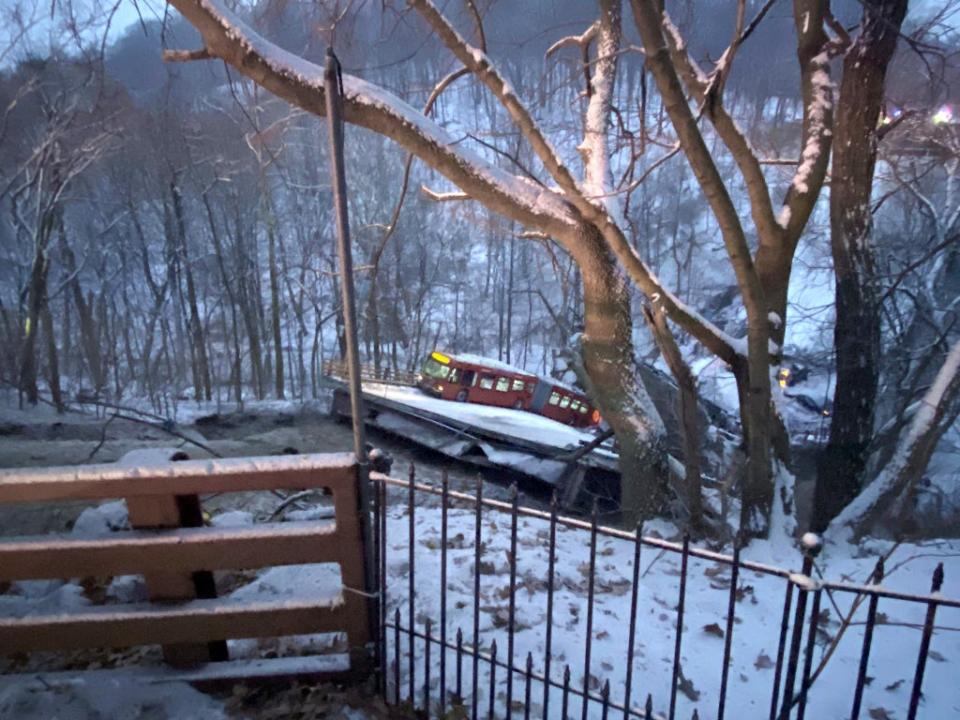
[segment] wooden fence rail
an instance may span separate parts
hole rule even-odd
[[[344,632],[350,652],[339,661],[290,663],[290,658],[279,658],[276,674],[268,661],[255,664],[257,676],[289,675],[294,667],[323,667],[325,673],[365,670],[370,631],[364,582],[363,553],[357,487],[359,469],[351,453],[156,463],[156,454],[131,453],[118,464],[17,470],[0,472],[0,503],[50,503],[80,500],[125,499],[133,529],[98,536],[54,535],[0,539],[0,581],[111,576],[138,574],[145,576],[151,602],[91,607],[66,612],[0,617],[0,647],[6,653],[160,644],[169,663],[181,666],[226,659],[226,639]],[[200,496],[214,493],[283,490],[327,489],[332,493],[334,521],[274,523],[229,528],[203,527]],[[213,571],[331,562],[339,565],[342,587],[326,597],[293,596],[252,601],[216,597]],[[211,672],[218,677],[233,676],[221,663],[213,663]]]

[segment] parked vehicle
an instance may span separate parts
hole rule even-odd
[[[529,411],[572,426],[587,427],[600,424],[601,416],[583,393],[555,379],[537,376],[519,368],[491,359],[469,354],[450,355],[435,350],[424,361],[418,387],[427,394],[448,400],[481,404]]]

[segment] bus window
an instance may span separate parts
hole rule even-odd
[[[531,382],[527,382],[526,385],[526,392],[531,394],[534,392],[535,388],[535,384]]]
[[[461,385],[468,387],[474,386],[476,383],[476,371],[468,369],[463,371]]]
[[[510,381],[506,378],[502,377],[497,377],[495,389],[499,392],[505,392],[509,390],[510,385]]]
[[[549,404],[554,406],[558,405],[560,398],[559,394],[556,392],[552,392],[549,400]]]
[[[433,378],[442,379],[446,379],[450,372],[450,368],[446,365],[440,363],[432,357],[428,357],[423,366],[423,374]]]
[[[579,408],[580,404],[579,400],[574,399],[570,404],[570,408],[575,411]]]
[[[579,410],[581,414],[587,414],[588,412],[588,408],[585,404],[581,404]]]
[[[570,403],[570,399],[569,396],[563,396],[560,401],[559,406],[562,409],[567,409]]]
[[[492,390],[494,386],[494,377],[487,375],[481,375],[479,383],[479,388],[487,390]]]
[[[524,391],[524,384],[523,380],[517,379],[512,380],[512,391]]]
[[[459,368],[452,368],[447,379],[451,382],[456,383],[459,377]]]

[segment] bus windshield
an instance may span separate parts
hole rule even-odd
[[[423,374],[429,377],[440,379],[446,379],[450,372],[450,368],[446,365],[440,363],[432,357],[428,357],[423,366],[422,370]]]

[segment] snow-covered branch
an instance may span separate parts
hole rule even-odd
[[[557,238],[565,238],[566,249],[576,252],[574,232],[578,220],[594,223],[638,287],[673,320],[724,361],[735,364],[740,356],[735,341],[682,303],[664,287],[637,254],[619,226],[603,208],[585,198],[566,167],[562,165],[509,85],[495,71],[486,54],[472,47],[447,24],[431,2],[414,2],[444,30],[441,34],[465,63],[488,81],[522,119],[536,144],[542,161],[551,166],[574,195],[566,197],[496,167],[452,139],[441,127],[389,92],[359,78],[344,75],[345,120],[390,137],[453,182],[469,196],[497,212]],[[255,32],[219,0],[169,0],[200,31],[207,53],[224,61],[281,98],[309,112],[323,116],[325,109],[321,68],[278,47]],[[578,219],[566,201],[572,202],[583,217]]]
[[[785,228],[787,242],[794,247],[810,216],[826,177],[831,147],[833,124],[833,84],[830,77],[828,46],[829,39],[823,28],[823,3],[806,0],[795,0],[794,7],[795,23],[798,36],[798,49],[804,110],[801,141],[801,158],[785,197],[779,218],[780,225]]]
[[[731,364],[740,362],[735,341],[682,303],[664,287],[641,259],[624,234],[619,218],[609,212],[606,202],[601,199],[593,201],[587,198],[519,98],[486,53],[471,45],[455,30],[430,0],[411,0],[411,4],[416,7],[455,56],[478,77],[504,106],[544,166],[566,195],[567,199],[587,222],[595,226],[601,233],[611,250],[640,290],[675,322],[700,341],[717,356]],[[598,100],[591,99],[592,112],[588,111],[593,123],[607,125],[619,39],[619,12],[616,13],[616,44],[613,52],[598,51],[596,81],[609,82],[610,86]],[[609,3],[599,24],[612,22],[615,3]],[[573,254],[577,252],[576,241],[567,240],[567,247]],[[606,196],[602,188],[596,193],[602,198]],[[608,30],[608,46],[612,36]]]
[[[776,222],[767,183],[759,160],[748,140],[724,107],[720,95],[711,91],[713,84],[711,79],[690,56],[679,30],[673,23],[668,14],[664,11],[662,18],[664,33],[671,59],[683,80],[687,90],[697,103],[703,107],[706,115],[729,150],[743,177],[750,201],[752,217],[761,243],[773,243],[780,235],[780,228]],[[713,73],[729,72],[729,66],[719,66]],[[731,56],[725,53],[724,57],[729,62]]]
[[[898,445],[895,455],[880,474],[831,524],[828,530],[828,537],[839,542],[859,538],[869,531],[872,524],[895,510],[894,505],[898,503],[922,474],[937,443],[949,425],[950,418],[956,416],[960,399],[960,340],[952,347],[932,384],[923,397]]]
[[[604,1],[601,5],[602,19],[597,23],[596,40],[596,58],[591,84],[592,89],[584,123],[584,140],[578,148],[584,160],[585,176],[584,186],[588,194],[600,200],[609,214],[621,228],[626,226],[617,198],[612,192],[612,178],[607,138],[609,130],[612,99],[622,32],[620,3]]]
[[[511,85],[484,51],[472,45],[458,33],[448,20],[430,0],[411,0],[410,4],[416,8],[448,48],[471,72],[475,74],[502,104],[549,174],[571,200],[582,194],[573,176],[549,141],[543,134],[529,111]]]
[[[583,47],[589,45],[595,38],[599,29],[599,22],[595,22],[581,34],[574,36],[567,36],[559,40],[549,47],[544,55],[547,59],[560,50],[567,47]]]
[[[648,0],[631,0],[635,21],[647,52],[648,66],[657,83],[665,107],[696,178],[718,222],[726,249],[743,294],[748,313],[766,315],[760,284],[755,272],[743,228],[735,206],[709,149],[698,127],[697,120],[687,101],[678,75],[678,71],[671,58],[664,30],[663,15],[655,3]],[[766,353],[766,340],[762,351]]]
[[[566,204],[558,194],[529,181],[507,173],[456,142],[441,127],[408,104],[382,88],[354,76],[344,75],[344,116],[347,122],[367,128],[391,138],[435,169],[460,188],[492,209],[524,224],[555,234],[567,232],[573,220]],[[278,96],[307,111],[319,115],[325,114],[322,68],[286,51],[259,35],[219,0],[169,0],[201,33],[206,51],[213,57],[221,59]]]
[[[441,192],[433,190],[425,186],[421,186],[421,193],[427,198],[436,202],[440,202],[463,201],[471,199],[468,194],[461,192]]]

